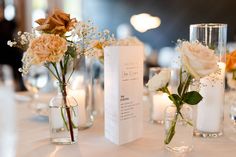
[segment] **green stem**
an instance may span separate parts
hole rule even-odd
[[[178,118],[178,112],[177,114],[176,112],[175,117],[171,122],[171,125],[169,129],[168,130],[167,135],[164,141],[165,144],[169,144],[170,143],[172,139],[175,134],[175,129]]]
[[[74,73],[75,67],[73,66],[72,72],[70,74],[67,80],[68,83],[70,79],[73,73]]]
[[[178,103],[177,102],[172,95],[169,90],[167,86],[166,84],[166,86],[162,88],[162,91],[165,93],[167,93],[175,105],[177,107],[178,107]]]
[[[63,107],[61,107],[61,114],[64,124],[66,127],[67,131],[69,131],[69,130],[66,120],[64,116],[63,109]]]
[[[62,81],[60,77],[60,75],[57,68],[56,64],[52,62],[51,64],[52,64],[55,70],[58,77],[57,76],[59,83],[62,83]]]
[[[185,81],[184,86],[184,87],[181,93],[181,97],[185,94],[188,89],[192,79],[192,76],[190,75],[188,75]]]
[[[60,85],[60,86],[62,93],[63,99],[66,109],[66,111],[68,119],[69,128],[71,139],[72,142],[76,141],[74,140],[73,125],[71,117],[70,108],[70,107],[67,103],[67,97],[66,82],[65,75],[64,71],[65,72],[63,68],[63,64],[61,60],[60,62],[60,65],[62,73],[62,85]]]
[[[46,67],[57,80],[59,80],[59,77],[51,70],[49,66],[46,65],[45,67]]]

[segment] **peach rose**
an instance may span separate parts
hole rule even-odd
[[[39,37],[31,40],[29,46],[26,53],[28,53],[26,54],[33,57],[31,58],[34,58],[33,64],[41,64],[45,62],[56,62],[60,61],[67,50],[67,44],[66,40],[58,35],[50,34],[44,34]]]
[[[39,24],[41,26],[36,27],[36,30],[41,31],[47,33],[63,35],[67,32],[71,30],[75,27],[75,25],[77,22],[75,18],[71,19],[70,20],[70,15],[65,13],[64,12],[60,10],[55,10],[54,13],[45,19],[44,18],[36,20],[35,22]]]

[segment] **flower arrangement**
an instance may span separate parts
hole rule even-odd
[[[214,53],[214,51],[202,45],[200,42],[196,41],[195,42],[181,41],[179,40],[177,44],[177,51],[180,52],[181,60],[182,63],[180,68],[179,79],[180,77],[177,93],[171,93],[168,88],[168,84],[170,80],[170,71],[166,70],[159,73],[155,75],[148,81],[147,85],[150,91],[160,91],[164,93],[167,93],[169,98],[176,107],[176,112],[174,120],[172,121],[165,140],[164,143],[169,144],[175,134],[175,129],[177,120],[179,116],[184,120],[184,118],[181,112],[181,109],[184,104],[197,105],[202,99],[202,97],[198,91],[189,91],[190,85],[197,80],[217,71],[219,69],[217,63],[217,58]],[[187,121],[187,124],[192,125],[192,123]]]
[[[68,119],[68,124],[64,121],[66,125],[69,129],[72,141],[74,141],[72,123],[70,113],[68,109],[69,105],[66,100],[67,92],[66,85],[70,79],[71,75],[73,74],[74,68],[74,63],[76,59],[82,56],[97,56],[98,49],[102,52],[104,47],[110,44],[114,41],[114,35],[110,35],[109,31],[105,30],[102,32],[98,32],[96,27],[94,27],[92,21],[85,22],[81,21],[77,21],[75,18],[71,18],[69,14],[67,14],[60,10],[57,10],[46,18],[39,19],[35,22],[40,25],[34,29],[33,29],[32,33],[24,32],[18,32],[18,37],[13,41],[8,41],[8,45],[18,47],[24,50],[25,52],[22,59],[23,64],[22,68],[19,69],[22,74],[27,74],[30,67],[35,64],[40,65],[44,65],[58,81],[61,93],[63,97],[67,115]],[[72,72],[68,70],[71,65],[73,69]],[[104,54],[99,54],[101,56]]]

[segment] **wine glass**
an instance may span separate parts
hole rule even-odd
[[[43,88],[45,88],[48,83],[50,79],[49,73],[46,67],[38,65],[32,65],[27,74],[23,76],[24,85],[31,94],[33,94],[33,100],[31,104],[30,103],[30,108],[36,113],[43,116],[47,116],[48,110],[48,105],[42,102],[40,98],[39,93]]]

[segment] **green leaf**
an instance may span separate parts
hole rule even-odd
[[[169,94],[169,98],[178,108],[181,104],[181,100],[182,101],[180,97],[178,96],[180,95],[175,94],[171,94],[170,96]]]
[[[233,73],[233,75],[232,79],[235,80],[236,80],[236,70],[233,70],[232,75]]]
[[[190,92],[186,92],[183,96],[183,101],[188,104],[192,105],[196,105],[197,104],[201,101],[203,97],[199,94],[200,93],[196,91],[192,91]]]
[[[76,48],[75,46],[68,46],[67,52],[66,53],[70,55],[72,58],[76,58],[77,55]]]

